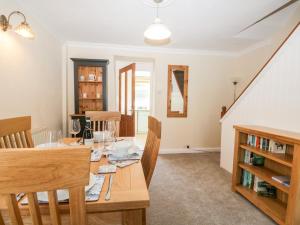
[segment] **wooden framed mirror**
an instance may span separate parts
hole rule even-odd
[[[168,86],[167,113],[167,117],[187,117],[187,113],[188,91],[188,66],[180,65],[168,65]]]

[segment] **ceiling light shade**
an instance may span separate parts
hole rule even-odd
[[[144,35],[144,36],[146,39],[158,41],[161,40],[169,39],[171,35],[171,31],[164,25],[158,17],[156,17],[154,23],[152,24],[145,30]]]
[[[34,38],[34,34],[31,28],[28,23],[24,22],[23,22],[17,26],[14,30],[15,32],[25,38],[33,39]]]

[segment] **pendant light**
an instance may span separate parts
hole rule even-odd
[[[144,33],[144,37],[149,40],[160,41],[170,39],[171,35],[171,31],[164,25],[159,17],[158,13],[159,5],[163,0],[154,0],[154,1],[156,4],[156,17],[153,24],[152,24],[146,29]]]

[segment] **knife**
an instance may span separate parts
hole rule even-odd
[[[110,200],[111,194],[111,188],[113,180],[113,175],[111,174],[110,173],[109,184],[105,197],[105,200],[108,201]]]

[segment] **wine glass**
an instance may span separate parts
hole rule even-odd
[[[73,119],[71,120],[70,129],[70,133],[71,135],[76,137],[76,135],[80,133],[81,129],[80,120],[78,119]]]

